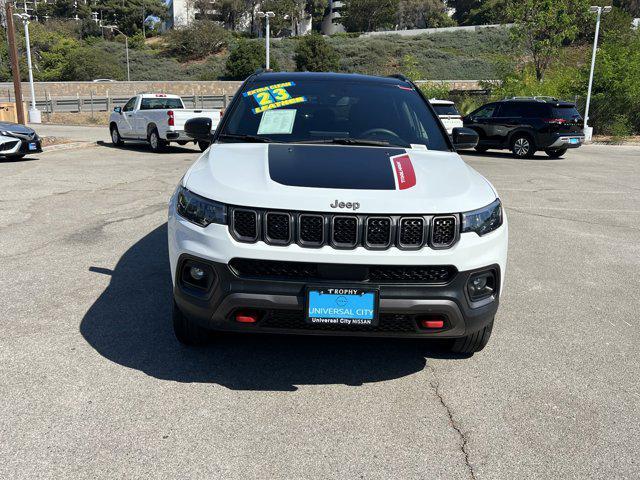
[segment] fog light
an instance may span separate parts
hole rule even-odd
[[[471,275],[467,284],[468,293],[471,301],[477,301],[489,297],[495,293],[496,289],[496,277],[494,271],[488,271]]]
[[[205,275],[205,274],[204,270],[199,267],[193,265],[190,269],[190,275],[194,280],[199,281],[203,279]]]
[[[202,292],[210,290],[216,279],[216,275],[213,269],[209,266],[195,260],[187,259],[182,265],[179,275],[182,286],[192,290],[194,288]]]

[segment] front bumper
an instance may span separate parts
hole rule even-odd
[[[547,148],[550,149],[579,148],[585,141],[585,136],[582,134],[577,134],[573,135],[569,134],[560,136]]]
[[[0,156],[6,156],[23,155],[37,153],[42,153],[41,140],[37,136],[31,139],[16,137],[12,136],[0,135]]]
[[[470,275],[477,271],[458,272],[446,285],[422,284],[377,284],[344,280],[302,281],[298,279],[291,281],[267,279],[241,278],[225,264],[207,261],[190,255],[182,255],[177,263],[176,282],[174,288],[174,298],[179,309],[191,320],[203,327],[219,331],[308,334],[315,335],[327,334],[332,335],[428,338],[454,338],[468,335],[485,327],[493,320],[499,304],[499,294],[475,303],[470,301],[466,293],[466,286]],[[311,284],[315,286],[378,289],[380,298],[378,326],[314,325],[305,322],[306,287]],[[203,290],[196,289],[182,281],[181,273],[186,262],[194,262],[208,268],[214,278],[209,289]],[[428,330],[420,327],[420,320],[426,316],[436,316],[446,319],[444,328],[437,330]],[[258,313],[258,322],[250,324],[235,321],[235,314],[248,309]],[[500,279],[501,274],[499,265],[492,265],[478,270],[493,270]]]

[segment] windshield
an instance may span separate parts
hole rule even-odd
[[[221,141],[267,141],[291,143],[333,143],[408,146],[418,144],[433,150],[449,151],[449,147],[433,114],[415,90],[393,84],[375,84],[366,82],[310,81],[305,80],[297,82],[284,82],[275,85],[263,82],[257,82],[246,85],[241,97],[231,110],[225,114],[227,121],[219,136]]]
[[[455,106],[456,105],[450,104],[431,104],[438,115],[454,115],[458,116],[460,115]]]

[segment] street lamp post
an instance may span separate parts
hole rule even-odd
[[[37,124],[41,124],[41,112],[37,109],[36,104],[35,91],[33,77],[33,73],[31,57],[30,42],[29,30],[28,26],[30,17],[26,12],[21,14],[14,14],[15,16],[20,18],[23,22],[25,32],[25,36],[27,60],[29,81],[30,85],[31,101],[31,107],[29,108],[28,115],[29,123]]]
[[[260,11],[257,14],[259,18],[265,18],[266,24],[266,65],[265,63],[266,70],[270,70],[270,28],[269,19],[275,17],[275,13],[271,11],[264,12]]]
[[[128,40],[128,36],[118,29],[118,27],[114,25],[104,25],[100,27],[102,28],[106,28],[112,31],[112,32],[115,31],[121,34],[125,37],[125,49],[126,55],[127,75],[127,81],[130,81],[130,68],[129,57]]]
[[[612,9],[611,5],[603,7],[599,6],[590,6],[590,12],[597,13],[597,17],[595,34],[592,55],[591,66],[589,78],[587,98],[584,119],[584,127],[585,141],[590,142],[592,138],[593,128],[588,126],[590,104],[595,64],[601,17],[601,13],[609,13]]]

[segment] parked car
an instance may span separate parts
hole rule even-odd
[[[464,125],[476,131],[481,139],[475,149],[481,153],[491,149],[510,149],[515,157],[530,158],[539,150],[543,150],[550,158],[558,158],[565,154],[568,148],[579,148],[584,142],[582,119],[576,108],[575,104],[548,97],[518,97],[486,104],[463,118]]]
[[[453,128],[463,127],[462,117],[456,107],[454,101],[435,99],[430,99],[430,102],[439,118],[440,118],[448,133],[451,135]]]
[[[206,117],[212,121],[211,125],[214,130],[220,120],[221,110],[185,110],[183,100],[178,95],[158,94],[141,94],[131,98],[123,107],[115,107],[110,116],[109,126],[112,142],[117,145],[121,145],[127,140],[146,140],[154,152],[163,151],[171,141],[183,145],[194,141],[184,133],[184,125],[187,120],[198,117]],[[208,147],[208,142],[198,142],[202,151]]]
[[[42,152],[41,143],[41,139],[33,129],[24,125],[11,122],[0,122],[0,156],[13,159],[18,159],[23,157],[28,154],[37,153]]]
[[[487,180],[462,161],[455,148],[474,148],[478,135],[466,128],[454,128],[450,138],[421,90],[403,77],[375,77],[349,74],[268,72],[253,75],[242,84],[212,138],[209,119],[191,119],[184,128],[195,138],[213,142],[211,146],[184,175],[169,204],[168,247],[174,294],[173,321],[176,338],[187,344],[199,343],[213,331],[354,335],[448,339],[452,350],[469,354],[483,349],[490,336],[502,289],[507,255],[507,223],[498,194]]]

